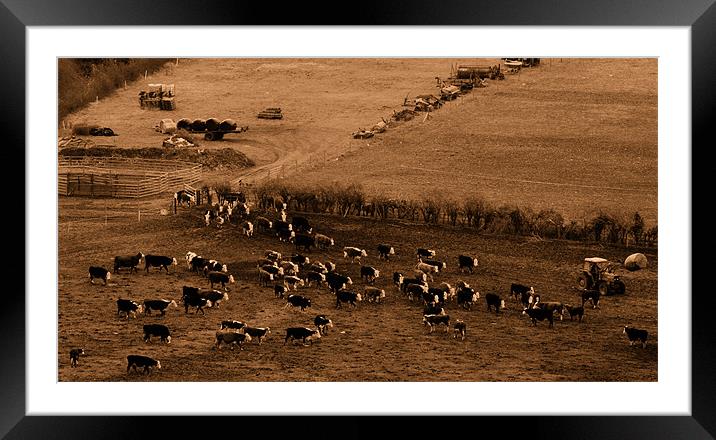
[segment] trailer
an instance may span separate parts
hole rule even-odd
[[[177,121],[176,126],[178,130],[185,130],[190,133],[195,134],[204,134],[204,139],[210,141],[221,140],[227,134],[239,133],[248,131],[248,126],[239,127],[233,120],[227,119],[220,121],[214,118],[210,118],[206,120],[200,119],[190,120],[192,119],[184,118]]]
[[[215,130],[193,130],[190,128],[186,130],[193,134],[204,134],[204,139],[208,141],[214,141],[223,139],[224,135],[229,134],[240,133],[248,131],[248,126],[244,126],[236,129],[230,130],[223,130],[219,129]]]

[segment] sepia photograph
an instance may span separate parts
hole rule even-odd
[[[58,302],[57,381],[69,382],[658,382],[658,284],[658,58],[527,58],[508,53],[496,58],[390,57],[57,58],[57,166]]]

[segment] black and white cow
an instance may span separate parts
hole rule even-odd
[[[431,295],[432,301],[443,306],[449,298],[449,291],[444,288],[440,287],[429,287],[427,294]]]
[[[206,266],[208,266],[210,259],[204,258],[200,256],[194,256],[191,260],[189,264],[192,271],[199,273],[203,273]]]
[[[537,307],[538,308],[528,308],[523,311],[523,314],[527,314],[530,318],[535,327],[538,321],[548,320],[550,329],[554,327],[554,316],[553,312],[548,310]]]
[[[117,274],[120,268],[130,268],[130,272],[136,272],[136,267],[140,264],[141,260],[145,257],[143,253],[139,252],[138,254],[131,256],[115,256],[114,261],[114,273]]]
[[[305,217],[293,216],[291,222],[291,226],[292,224],[294,230],[298,232],[304,232],[311,233],[313,229],[310,225],[308,221]]]
[[[326,274],[326,279],[328,284],[331,291],[335,293],[342,288],[347,285],[352,285],[353,283],[350,277],[334,272],[330,272]]]
[[[289,223],[283,220],[275,220],[272,225],[272,229],[277,233],[282,230],[294,231],[293,230],[293,226]]]
[[[641,342],[643,348],[645,348],[647,344],[648,332],[647,330],[632,328],[634,327],[624,326],[623,334],[626,334],[630,342],[630,346],[633,346],[636,341]]]
[[[499,314],[500,310],[505,309],[505,301],[499,295],[490,292],[485,295],[485,298],[487,306],[487,311],[490,312],[493,307],[497,316]]]
[[[357,261],[360,262],[362,257],[367,257],[367,253],[365,250],[355,247],[344,247],[343,250],[344,258],[351,258],[353,263]]]
[[[396,288],[400,290],[405,278],[404,276],[405,275],[400,272],[394,272],[393,275],[393,283],[396,287]]]
[[[429,292],[429,288],[428,291],[423,292],[423,294],[421,295],[423,302],[425,306],[432,305],[430,304],[437,305],[439,302],[439,296]]]
[[[89,276],[91,284],[94,284],[94,279],[97,278],[103,280],[103,285],[107,285],[107,281],[111,279],[111,273],[106,269],[102,267],[90,266],[89,269]]]
[[[405,291],[410,301],[413,301],[415,297],[421,298],[427,293],[428,289],[427,284],[415,284],[411,283],[406,285],[405,286]]]
[[[478,259],[474,257],[463,255],[459,255],[458,258],[459,270],[462,272],[465,268],[471,273],[473,273],[474,267],[478,267]]]
[[[453,336],[455,338],[459,335],[461,336],[461,340],[464,340],[466,336],[466,330],[467,326],[466,323],[460,320],[456,320],[456,321],[453,325],[453,329],[454,333]]]
[[[150,369],[156,367],[157,369],[161,369],[161,365],[160,361],[154,359],[146,356],[140,355],[128,355],[127,358],[128,365],[127,366],[127,374],[129,374],[132,368],[136,373],[138,367],[143,369],[145,374],[150,374]]]
[[[304,312],[306,308],[311,307],[311,300],[308,298],[300,295],[296,295],[290,294],[287,298],[287,302],[284,308],[289,307],[299,307]]]
[[[310,264],[310,259],[300,254],[294,254],[288,259],[293,263],[300,265],[298,266],[303,266],[309,264]]]
[[[220,307],[220,303],[223,301],[228,302],[229,298],[228,293],[219,291],[218,290],[200,289],[199,292],[199,296],[207,300],[208,307],[214,307],[212,306]]]
[[[196,307],[195,315],[200,311],[205,314],[203,307],[211,307],[210,301],[200,295],[199,289],[195,287],[183,286],[183,292],[182,299],[185,309],[185,314],[188,313],[189,307]]]
[[[418,259],[427,258],[431,258],[435,256],[435,251],[430,249],[422,248],[418,248],[416,254],[417,252],[417,255]]]
[[[549,311],[554,314],[555,312],[559,313],[560,321],[564,320],[563,319],[563,303],[554,301],[548,302],[540,302],[540,295],[535,295],[536,299],[531,308],[540,308]]]
[[[142,313],[143,309],[142,305],[134,301],[127,299],[121,299],[120,297],[117,301],[118,316],[121,316],[123,312],[129,320],[130,314],[136,318],[136,313]]]
[[[582,308],[586,303],[587,301],[591,301],[593,309],[600,308],[599,304],[601,295],[599,290],[586,290],[582,291],[581,295],[582,303]]]
[[[364,291],[364,295],[367,301],[372,302],[380,303],[382,298],[385,298],[385,290],[375,287],[370,286],[366,286]]]
[[[309,271],[304,273],[304,279],[306,286],[310,287],[312,282],[315,283],[317,288],[319,288],[326,283],[326,276],[322,273],[311,271]]]
[[[394,248],[391,246],[387,244],[379,244],[377,248],[377,250],[379,254],[379,259],[383,259],[388,260],[390,255],[394,255],[395,253]]]
[[[259,231],[267,231],[272,229],[273,227],[273,222],[272,222],[268,219],[264,217],[256,217],[254,220],[256,227]]]
[[[244,333],[248,335],[253,339],[257,340],[259,345],[261,345],[263,341],[267,336],[270,332],[271,334],[270,327],[254,327],[246,326],[244,329]]]
[[[325,315],[318,315],[314,318],[314,322],[320,334],[327,334],[327,327],[333,327],[333,323],[331,319],[330,319]]]
[[[243,343],[251,341],[251,336],[247,334],[230,331],[217,331],[215,335],[215,345],[217,350],[219,350],[222,343],[230,346],[232,351],[235,345],[239,346],[240,350],[243,350],[242,345]]]
[[[281,284],[278,284],[274,285],[274,292],[276,297],[279,298],[283,299],[287,291],[287,287],[285,285]]]
[[[325,249],[329,247],[329,246],[333,246],[336,244],[335,243],[334,239],[330,237],[323,234],[319,234],[317,232],[314,236],[315,238],[316,246],[320,249]]]
[[[284,343],[284,346],[289,339],[296,340],[301,340],[304,345],[306,344],[306,340],[312,344],[313,340],[318,340],[321,338],[321,334],[319,330],[316,330],[305,327],[290,327],[286,329],[286,335]]]
[[[223,320],[220,325],[220,330],[227,329],[231,329],[236,330],[243,331],[242,329],[247,326],[247,324],[243,322],[235,320]]]
[[[204,276],[207,276],[210,271],[224,272],[224,273],[228,272],[228,268],[227,265],[213,259],[208,261],[208,263],[204,266],[203,270]]]
[[[302,287],[306,285],[305,284],[304,280],[296,276],[284,276],[283,278],[284,284],[292,290],[297,290],[298,287]]]
[[[562,312],[562,316],[566,310],[570,317],[571,322],[576,315],[578,318],[578,322],[582,322],[583,317],[584,313],[584,306],[572,306],[568,304],[564,304]]]
[[[510,292],[511,296],[522,304],[523,307],[529,307],[530,302],[531,304],[530,298],[535,296],[534,288],[531,286],[529,287],[521,284],[513,283],[511,285]]]
[[[159,337],[161,342],[166,342],[168,345],[171,341],[171,337],[169,329],[167,326],[159,324],[147,324],[143,326],[143,338],[145,343],[151,341],[151,337],[155,336]]]
[[[446,314],[444,308],[437,304],[432,303],[434,304],[429,304],[424,307],[423,312],[424,315],[442,315]]]
[[[212,271],[207,274],[212,290],[215,284],[221,283],[222,287],[227,290],[226,284],[233,284],[235,281],[233,275],[222,272]]]
[[[376,278],[380,277],[380,271],[374,267],[370,266],[361,266],[360,271],[361,278],[367,281],[368,283],[373,284]]]
[[[434,327],[441,325],[445,325],[445,330],[446,334],[449,330],[450,324],[450,319],[449,315],[423,315],[423,324],[428,326],[430,329],[430,333],[434,332],[433,331]]]
[[[250,221],[246,221],[242,223],[242,228],[243,234],[250,238],[251,237],[252,237],[254,232],[254,228],[253,223],[249,222]]]
[[[160,300],[145,300],[143,304],[144,304],[144,313],[151,316],[151,311],[155,310],[160,312],[161,316],[164,316],[167,308],[172,304],[176,309],[178,306],[175,300],[158,299]]]
[[[178,264],[176,258],[167,256],[153,255],[145,255],[145,270],[148,274],[150,267],[157,267],[161,270],[162,268],[166,270],[167,274],[169,273],[168,266],[172,265],[176,266]]]
[[[336,308],[341,308],[343,303],[347,303],[351,304],[354,308],[357,306],[356,303],[362,301],[362,296],[358,293],[348,291],[344,290],[339,290],[336,294]]]
[[[405,278],[403,277],[401,285],[400,284],[400,289],[403,293],[407,293],[407,286],[412,284],[416,284],[427,287],[427,283],[425,279],[424,274],[421,274],[422,276],[414,278]]]
[[[273,265],[264,265],[259,268],[259,271],[262,271],[267,272],[273,275],[274,275],[274,279],[284,275],[284,268]]]
[[[306,252],[310,252],[311,247],[316,247],[316,240],[314,236],[310,235],[302,234],[298,234],[293,238],[293,242],[297,250],[302,247]]]
[[[70,357],[70,363],[72,368],[77,367],[79,358],[80,356],[85,354],[84,349],[80,348],[74,348],[69,351]]]
[[[471,288],[468,287],[457,290],[457,304],[467,310],[471,310],[472,304],[477,302],[480,297],[480,293]]]

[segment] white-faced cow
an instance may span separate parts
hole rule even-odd
[[[90,266],[89,269],[89,276],[91,284],[94,284],[94,279],[97,278],[103,280],[103,285],[107,285],[107,281],[111,279],[111,273],[106,269],[102,267]]]

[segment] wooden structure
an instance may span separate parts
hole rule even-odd
[[[113,197],[120,198],[135,198],[151,196],[170,191],[174,191],[187,185],[197,185],[201,180],[201,164],[179,161],[137,158],[83,157],[61,157],[58,162],[58,194],[68,196]]]

